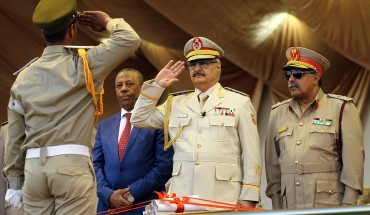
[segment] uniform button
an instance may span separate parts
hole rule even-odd
[[[224,123],[221,123],[221,126],[224,126]]]
[[[333,192],[331,189],[327,192],[330,194],[334,193]]]
[[[201,146],[201,144],[197,144],[197,148],[200,148]]]
[[[303,126],[303,123],[301,122],[298,124],[301,126]]]
[[[197,161],[196,160],[195,165],[199,165],[199,162]]]
[[[302,143],[299,141],[297,141],[296,144],[299,145]]]
[[[325,131],[323,130],[319,131],[322,133]]]
[[[198,133],[201,134],[202,132],[202,130],[198,130]]]
[[[293,162],[296,164],[298,164],[298,161]]]
[[[300,186],[300,182],[297,182],[295,183],[298,188]]]

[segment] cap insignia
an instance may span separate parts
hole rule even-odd
[[[299,54],[299,50],[296,48],[292,48],[290,51],[290,61],[298,61],[300,57]]]
[[[196,39],[195,37],[192,43],[192,46],[193,50],[200,50],[203,46],[202,42],[200,38],[196,37]]]

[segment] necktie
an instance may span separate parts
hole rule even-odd
[[[208,97],[209,96],[205,93],[200,93],[198,96],[201,110],[202,110],[206,101]]]
[[[130,124],[131,113],[127,113],[123,116],[126,117],[126,122],[124,130],[121,135],[118,146],[118,151],[119,159],[122,160],[123,155],[129,139],[131,131],[131,122]]]

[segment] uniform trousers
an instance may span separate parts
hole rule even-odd
[[[97,204],[96,181],[95,175],[92,163],[89,157],[81,155],[62,155],[47,157],[42,152],[40,158],[27,158],[25,164],[25,181],[22,189],[24,209],[25,214],[41,215],[62,215],[71,214],[75,215],[96,214]]]

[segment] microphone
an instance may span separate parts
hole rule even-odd
[[[201,113],[202,117],[206,116],[206,112],[205,111]]]

